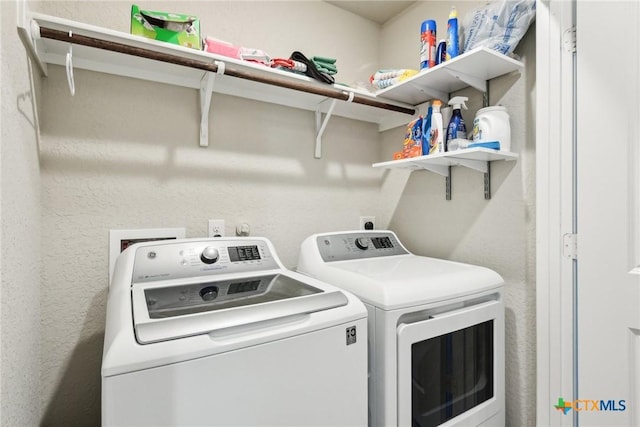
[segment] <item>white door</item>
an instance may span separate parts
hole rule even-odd
[[[637,1],[578,1],[576,18],[577,42],[577,224],[578,243],[577,258],[578,345],[578,396],[574,398],[572,412],[577,415],[580,426],[612,425],[621,426],[640,425],[640,291],[640,70],[638,63],[640,36],[640,6]],[[570,325],[556,325],[567,329]]]

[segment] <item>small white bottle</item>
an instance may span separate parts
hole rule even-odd
[[[440,110],[442,103],[440,100],[434,100],[432,104],[433,111],[432,112],[431,124],[432,140],[431,149],[431,153],[440,152],[446,152],[445,141],[443,123],[443,118]]]

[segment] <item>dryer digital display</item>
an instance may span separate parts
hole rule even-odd
[[[261,259],[257,244],[249,246],[242,246],[228,247],[228,251],[231,262],[244,261],[259,260]]]

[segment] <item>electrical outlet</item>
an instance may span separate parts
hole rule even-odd
[[[225,236],[225,221],[217,219],[209,219],[208,222],[208,237],[221,237]]]
[[[361,216],[360,219],[360,224],[359,229],[364,230],[371,230],[375,229],[375,216]]]

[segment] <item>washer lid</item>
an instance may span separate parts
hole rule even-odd
[[[315,266],[308,274],[351,292],[366,302],[386,310],[415,306],[459,297],[501,287],[504,281],[499,274],[487,268],[450,261],[408,254],[386,257],[334,262]]]
[[[263,271],[263,275],[245,276],[236,276],[230,279],[161,285],[136,286],[132,288],[133,317],[136,339],[140,344],[146,344],[189,336],[203,334],[222,329],[296,315],[307,314],[346,305],[349,299],[339,290],[325,291],[295,279],[281,272],[267,275]]]

